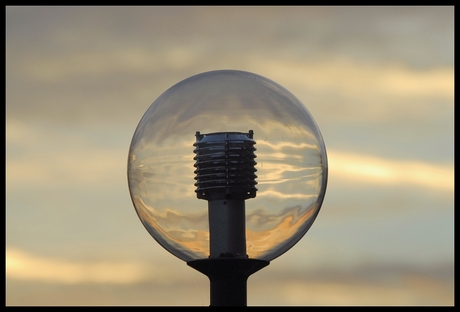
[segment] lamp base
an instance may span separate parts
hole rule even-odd
[[[210,306],[247,306],[247,280],[250,275],[269,265],[269,261],[245,258],[208,258],[189,261],[187,265],[206,275],[210,281]]]

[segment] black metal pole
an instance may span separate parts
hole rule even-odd
[[[210,281],[210,296],[211,306],[247,306],[247,280],[250,275],[268,265],[269,261],[248,258],[246,251],[245,220],[245,200],[256,197],[256,176],[254,146],[256,143],[253,139],[253,131],[249,129],[249,133],[231,132],[221,132],[205,134],[196,131],[195,154],[196,192],[197,198],[207,200],[208,204],[210,255],[208,259],[200,259],[187,262],[187,264],[207,276]]]
[[[206,275],[210,281],[210,306],[247,306],[247,280],[250,275],[269,265],[270,262],[264,260],[244,258],[210,258],[206,259],[193,260],[186,263],[187,265]]]

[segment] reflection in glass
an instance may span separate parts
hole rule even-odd
[[[130,148],[128,162],[128,180],[130,192],[137,214],[148,231],[164,248],[185,261],[209,257],[209,234],[207,205],[205,201],[197,199],[195,191],[194,152],[195,133],[238,132],[253,130],[256,143],[257,196],[246,201],[246,243],[248,257],[271,261],[293,246],[308,230],[319,212],[325,193],[327,177],[327,158],[324,144],[317,125],[303,104],[288,91],[276,83],[258,75],[240,71],[222,70],[203,73],[183,80],[166,91],[151,105],[142,118],[134,134]]]

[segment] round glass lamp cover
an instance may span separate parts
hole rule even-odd
[[[234,70],[217,70],[196,75],[179,82],[163,93],[148,109],[140,121],[131,142],[128,159],[128,179],[130,194],[137,213],[144,226],[156,241],[171,253],[185,261],[209,258],[209,233],[208,206],[205,200],[197,198],[195,174],[194,145],[198,133],[247,133],[251,130],[255,144],[256,196],[245,200],[246,251],[249,258],[269,261],[283,254],[301,239],[313,223],[320,209],[325,194],[327,179],[327,158],[324,143],[316,122],[302,103],[290,92],[275,82],[256,74]]]

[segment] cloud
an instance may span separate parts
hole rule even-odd
[[[15,120],[9,120],[7,124],[7,143],[8,147],[6,168],[8,188],[20,185],[49,185],[67,183],[106,183],[116,181],[126,180],[126,168],[128,153],[128,148],[110,147],[96,147],[83,135],[79,133],[56,133],[48,128],[36,128],[32,125]],[[394,185],[412,185],[429,189],[453,192],[453,166],[449,164],[441,164],[420,161],[416,159],[390,159],[376,155],[352,153],[332,149],[328,149],[329,178],[347,182],[351,180],[363,183]],[[266,142],[260,142],[260,147],[269,144]],[[22,151],[33,152],[26,156]],[[289,147],[282,145],[283,150]]]
[[[453,68],[449,66],[428,68],[423,70],[408,67],[401,64],[383,64],[368,62],[361,62],[343,57],[339,58],[333,56],[320,60],[307,60],[289,61],[281,59],[266,58],[255,52],[249,52],[244,56],[240,56],[241,61],[249,63],[254,70],[277,82],[285,84],[307,86],[311,89],[317,90],[335,90],[345,95],[360,96],[366,96],[370,94],[382,94],[398,96],[438,96],[444,98],[453,99]],[[32,57],[10,62],[10,72],[16,72],[41,82],[61,84],[76,76],[95,77],[109,77],[119,73],[143,75],[151,73],[190,68],[202,63],[208,58],[208,54],[193,46],[175,45],[162,50],[150,50],[144,47],[137,46],[107,51],[103,50],[63,54],[57,57]]]
[[[454,185],[453,176],[453,165],[444,164],[436,164],[414,160],[393,160],[371,155],[366,155],[340,152],[336,151],[328,151],[329,175],[331,179],[338,178],[342,181],[357,181],[363,183],[371,183],[389,185],[404,185],[408,186],[412,185],[428,189],[438,190],[453,193]]]
[[[260,303],[266,305],[275,304],[282,297],[285,305],[427,305],[452,305],[454,300],[453,275],[454,266],[453,262],[440,262],[425,266],[411,263],[407,264],[396,262],[382,262],[377,259],[373,260],[356,258],[349,266],[334,265],[331,261],[331,255],[337,255],[342,253],[335,252],[313,265],[307,261],[314,255],[310,252],[304,254],[307,262],[299,260],[288,268],[280,267],[270,273],[268,269],[253,277],[252,292]],[[276,293],[264,300],[263,294],[271,290],[276,283]],[[267,273],[264,283],[255,283]]]
[[[8,156],[6,165],[7,175],[7,183],[9,188],[19,185],[38,185],[58,183],[96,183],[109,182],[117,180],[125,180],[127,155],[127,148],[90,148],[82,141],[80,145],[57,148],[41,153],[35,156],[21,157]],[[343,152],[338,150],[328,149],[329,179],[337,179],[341,181],[353,181],[376,184],[417,186],[429,189],[453,192],[453,166],[449,164],[439,164],[420,161],[415,159],[403,160],[385,158],[377,155],[373,155]],[[8,144],[13,144],[16,137],[24,149],[32,148],[35,139],[24,141],[22,135],[14,133],[14,129],[8,132]]]
[[[126,180],[126,165],[128,153],[128,145],[124,148],[119,148],[111,145],[112,134],[98,142],[91,135],[96,135],[98,131],[71,127],[57,129],[53,127],[49,127],[47,123],[29,123],[12,118],[7,121],[6,137],[7,143],[6,180],[9,188],[31,186],[51,186],[67,184],[94,184],[103,183],[107,185],[116,181]]]
[[[105,305],[109,304],[186,305],[209,305],[209,283],[205,277],[183,264],[182,269],[172,264],[163,264],[156,261],[151,262],[110,260],[94,261],[72,261],[35,255],[19,249],[8,248],[6,255],[7,299],[8,305],[49,304],[76,304],[83,305],[100,304]],[[279,259],[266,269],[250,277],[248,284],[248,305],[452,305],[454,298],[452,272],[453,265],[440,265],[428,268],[395,266],[376,263],[368,265],[358,265],[353,269],[337,269],[327,264],[314,267],[302,265],[297,267],[277,265]],[[29,290],[18,297],[17,287]],[[171,297],[176,297],[177,301],[171,301]],[[103,292],[98,285],[104,285]],[[49,285],[59,285],[58,289]],[[150,288],[155,291],[144,291]],[[81,295],[75,297],[76,292]],[[189,296],[192,292],[196,296]],[[60,300],[64,296],[66,301]]]
[[[105,186],[116,181],[126,180],[126,162],[127,152],[122,150],[86,149],[82,147],[64,151],[52,151],[34,156],[19,158],[9,157],[7,161],[7,168],[6,172],[8,189],[20,185],[24,186],[29,185],[35,186],[46,185],[49,187],[58,185],[69,184],[78,185],[87,184],[104,184]]]
[[[175,282],[179,277],[169,265],[156,264],[147,266],[146,264],[139,261],[113,261],[109,260],[93,261],[76,261],[38,256],[19,249],[11,248],[7,248],[6,255],[6,273],[7,279],[14,279],[36,281],[49,283],[68,284],[86,283],[99,284],[131,284],[149,281],[154,281],[163,284],[167,284]]]
[[[69,82],[69,79],[76,77],[105,77],[121,73],[128,74],[134,73],[138,75],[143,75],[158,71],[183,69],[195,62],[199,54],[196,48],[177,46],[164,51],[152,51],[137,47],[124,48],[107,51],[96,51],[65,54],[57,57],[43,58],[38,59],[34,58],[30,58],[18,64],[13,64],[31,79],[34,79],[39,82],[50,84]]]
[[[366,306],[371,305],[377,306],[381,305],[385,306],[392,305],[453,305],[453,290],[447,283],[443,283],[429,278],[421,274],[416,276],[408,276],[400,282],[390,283],[383,281],[365,281],[357,282],[352,279],[346,280],[341,280],[341,278],[330,280],[322,280],[308,281],[302,280],[278,281],[276,285],[277,291],[276,297],[269,299],[268,302],[258,296],[258,304],[265,305],[270,305],[271,300],[276,301],[278,296],[283,298],[285,305],[306,305],[335,306],[362,305]],[[269,287],[257,285],[259,289],[252,289],[252,292],[256,292],[260,294],[269,291]],[[272,282],[267,284],[274,285]]]
[[[254,55],[252,62],[255,68],[258,68],[274,81],[283,81],[287,84],[307,86],[311,90],[335,90],[342,94],[367,98],[370,94],[374,95],[379,94],[397,96],[437,96],[453,100],[453,68],[448,66],[444,67],[435,67],[422,70],[409,67],[402,64],[382,64],[370,62],[360,62],[343,57],[332,57],[320,60],[304,61],[291,61],[272,59],[264,59]]]
[[[6,272],[7,278],[33,280],[38,280],[44,282],[51,282],[69,284],[86,282],[93,283],[107,283],[122,284],[139,282],[145,278],[142,268],[134,263],[101,262],[99,263],[79,263],[75,261],[69,261],[35,256],[23,251],[15,249],[8,249],[6,253]]]

